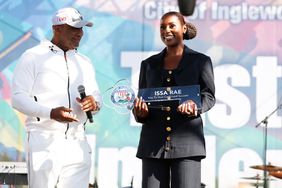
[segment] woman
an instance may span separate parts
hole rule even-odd
[[[141,97],[135,99],[133,112],[137,122],[142,123],[142,129],[137,153],[137,157],[142,159],[142,188],[200,188],[201,184],[201,159],[205,158],[205,143],[203,131],[203,123],[200,115],[212,108],[215,103],[215,91],[213,69],[211,60],[208,56],[192,50],[185,45],[183,39],[193,39],[196,35],[196,28],[191,24],[186,23],[183,16],[177,12],[168,12],[162,16],[160,23],[160,36],[163,42],[167,46],[160,53],[152,56],[142,62],[140,71],[139,82],[139,89],[150,88],[179,86],[200,85],[201,103],[201,108],[198,109],[196,104],[191,100],[186,101],[180,105],[178,101],[169,101],[155,102],[148,104]],[[164,106],[167,108],[154,108],[154,106]]]

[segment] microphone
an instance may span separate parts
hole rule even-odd
[[[191,16],[193,14],[196,2],[196,0],[178,0],[179,9],[181,14],[185,16]]]
[[[86,96],[85,91],[85,87],[83,85],[79,85],[78,87],[78,91],[80,94],[81,100],[85,98]],[[87,111],[86,113],[88,120],[89,118],[90,123],[93,123],[93,119],[91,111]]]

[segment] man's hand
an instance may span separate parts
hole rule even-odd
[[[61,106],[62,107],[59,107],[52,109],[50,115],[51,119],[53,119],[59,122],[67,123],[70,122],[77,122],[78,120],[75,115],[71,114],[72,110],[72,109]]]
[[[92,111],[98,111],[100,108],[98,104],[95,100],[93,96],[89,95],[90,96],[87,96],[83,99],[81,101],[81,99],[77,97],[76,99],[78,103],[80,103],[81,106],[81,110],[85,111],[83,112]]]

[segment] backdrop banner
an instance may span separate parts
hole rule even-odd
[[[252,187],[256,181],[253,177],[264,175],[262,170],[249,167],[263,164],[264,148],[264,136],[265,124],[255,126],[267,117],[267,163],[276,166],[282,166],[282,113],[280,107],[275,113],[271,114],[282,102],[282,1],[244,0],[197,0],[193,15],[185,17],[187,21],[193,23],[198,31],[196,38],[184,42],[188,47],[210,56],[213,62],[216,88],[216,105],[207,113],[202,115],[206,140],[207,158],[202,161],[202,182],[209,188],[225,188]],[[160,38],[159,29],[159,19],[166,12],[173,10],[179,11],[178,1],[174,0],[70,0],[65,1],[45,0],[22,1],[18,0],[0,0],[0,144],[0,161],[25,161],[25,117],[11,107],[11,83],[15,66],[18,62],[20,55],[27,49],[37,44],[44,39],[51,39],[52,33],[51,21],[53,13],[59,8],[70,6],[77,8],[86,18],[94,23],[94,27],[84,29],[84,37],[78,50],[90,58],[96,70],[96,76],[101,93],[104,93],[119,80],[127,79],[132,89],[131,93],[137,93],[139,72],[141,61],[149,56],[159,52],[165,47]],[[130,110],[120,112],[108,105],[103,105],[101,111],[94,116],[94,124],[87,124],[86,129],[92,150],[92,166],[90,184],[96,180],[100,188],[119,188],[128,186],[132,183],[135,188],[141,188],[141,160],[135,157],[140,133],[141,125],[136,123]],[[274,180],[269,182],[269,188],[275,188],[282,187],[282,179],[277,176],[270,176]]]

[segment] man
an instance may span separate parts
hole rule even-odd
[[[83,35],[83,26],[92,27],[92,22],[84,21],[81,14],[76,10],[72,8],[62,8],[54,16],[52,20],[53,24],[53,37],[51,41],[43,41],[39,45],[27,50],[21,57],[14,73],[12,99],[12,106],[27,116],[26,124],[27,140],[28,179],[30,188],[88,188],[91,159],[91,150],[87,142],[85,135],[85,124],[87,121],[86,111],[97,112],[100,108],[100,103],[94,69],[89,59],[81,54],[77,51],[81,39]],[[80,100],[80,94],[77,88],[82,85],[86,89],[85,93],[90,95]]]

